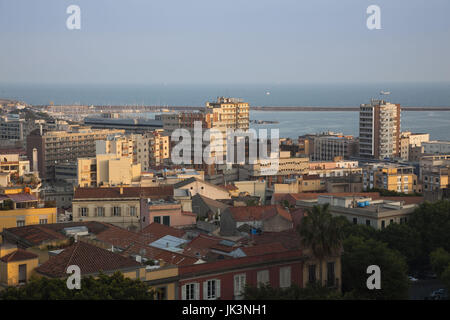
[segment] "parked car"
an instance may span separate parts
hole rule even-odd
[[[408,276],[409,281],[414,282],[416,282],[420,280],[412,276]]]
[[[431,293],[430,298],[434,300],[444,300],[448,299],[448,294],[446,289],[441,289],[443,288],[436,290]]]

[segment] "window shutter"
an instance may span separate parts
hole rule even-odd
[[[78,210],[78,215],[80,218],[81,214],[81,207],[79,207]]]
[[[114,207],[109,208],[111,209],[110,212],[111,214],[109,215],[113,216],[114,214]]]
[[[127,214],[129,217],[130,213],[130,208],[128,205],[127,210]]]
[[[200,285],[199,283],[195,283],[195,300],[200,300]]]
[[[98,216],[98,209],[96,206],[94,209],[95,216]]]
[[[182,288],[182,296],[181,298],[182,300],[186,300],[186,285],[183,285]]]
[[[218,279],[216,281],[216,297],[217,299],[221,297],[221,281],[222,280]]]
[[[209,282],[205,281],[203,283],[203,300],[207,300],[208,298],[207,283]]]

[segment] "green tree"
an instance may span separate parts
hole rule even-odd
[[[419,232],[407,224],[400,224],[394,223],[379,231],[378,231],[376,235],[379,240],[387,244],[389,248],[399,251],[403,255],[405,256],[407,262],[411,269],[417,269],[419,266],[423,256],[422,247],[422,241]]]
[[[374,239],[365,239],[361,237],[351,236],[343,241],[344,252],[342,259],[342,289],[347,298],[368,299],[407,299],[408,295],[409,283],[407,276],[407,265],[403,256],[395,250],[389,249],[386,244]],[[380,267],[381,273],[381,290],[368,290],[366,283],[368,277],[367,270],[367,266],[376,265]]]
[[[301,238],[301,242],[304,247],[311,249],[312,254],[319,260],[320,279],[320,283],[323,284],[323,275],[322,277],[323,262],[324,258],[335,254],[340,251],[343,237],[343,230],[344,220],[339,217],[333,217],[329,212],[329,205],[326,204],[322,206],[313,206],[312,210],[308,209],[306,215],[303,219],[298,229]]]
[[[409,220],[408,225],[420,234],[422,255],[423,259],[422,264],[428,264],[430,253],[434,250],[441,247],[450,253],[450,201],[443,200],[432,203],[426,202],[420,205],[412,214]]]
[[[26,285],[19,287],[9,287],[0,293],[0,299],[5,300],[149,300],[153,299],[154,292],[149,290],[148,286],[139,280],[134,280],[124,277],[122,273],[118,272],[110,276],[101,273],[97,278],[91,277],[81,278],[81,290],[68,290],[65,279],[51,279],[43,277],[37,278],[32,278]]]
[[[292,285],[291,287],[282,289],[278,288],[274,288],[269,285],[263,285],[258,288],[251,286],[246,286],[244,293],[244,298],[247,300],[337,300],[342,299],[341,294],[335,289],[323,287],[318,282],[314,284],[308,284],[304,289],[296,285]]]
[[[435,250],[430,254],[430,262],[433,269],[440,278],[441,274],[446,270],[449,265],[450,267],[450,253],[443,249],[443,248],[439,248]]]

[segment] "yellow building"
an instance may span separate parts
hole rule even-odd
[[[407,194],[416,192],[420,193],[422,188],[418,181],[416,174],[414,174],[414,168],[410,166],[399,165],[395,164],[371,164],[363,167],[363,186],[364,190],[375,189],[382,189]]]
[[[177,266],[158,266],[156,267],[147,267],[145,274],[145,282],[149,285],[150,289],[155,291],[156,294],[155,299],[160,300],[176,300],[176,290],[177,286],[178,276],[179,275]]]
[[[14,246],[10,245],[2,245],[0,248],[0,284],[8,286],[13,286],[27,282],[33,273],[33,271],[38,265],[38,256],[32,253],[22,249],[18,249]]]
[[[77,165],[77,170],[78,186],[87,187],[108,186],[125,185],[129,185],[140,180],[141,172],[141,165],[132,163],[132,157],[118,157],[114,154],[99,154],[94,158],[78,158]]]
[[[45,204],[39,202],[36,196],[32,195],[29,188],[9,188],[9,189],[0,189],[0,232],[5,228],[18,227],[35,224],[57,223],[57,209],[54,207],[45,207]]]

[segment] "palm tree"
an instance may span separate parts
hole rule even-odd
[[[337,253],[341,248],[343,236],[342,226],[344,221],[340,218],[332,216],[329,211],[329,204],[326,204],[321,206],[322,205],[313,206],[312,210],[308,209],[298,228],[301,239],[301,243],[304,247],[309,248],[315,257],[319,260],[320,280],[321,285],[323,285],[322,276],[323,260],[327,257]]]

